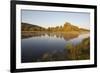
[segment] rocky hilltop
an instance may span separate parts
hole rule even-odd
[[[26,23],[21,23],[21,30],[24,31],[42,31],[55,32],[89,32],[90,30],[82,28],[79,28],[79,27],[72,24],[68,22],[65,22],[63,25],[63,26],[50,27],[46,28],[32,24]]]

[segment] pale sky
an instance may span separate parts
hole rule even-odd
[[[89,29],[90,23],[90,14],[89,13],[85,13],[73,12],[65,12],[61,11],[63,12],[59,11],[55,12],[57,11],[43,11],[29,10],[21,10],[21,22],[24,22],[36,25],[41,26],[46,28],[51,27],[59,26],[64,24],[65,22],[69,22],[76,26],[77,26]]]

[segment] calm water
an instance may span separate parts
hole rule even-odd
[[[67,60],[67,55],[66,57],[67,50],[65,49],[67,44],[70,43],[74,44],[72,45],[77,45],[79,43],[85,38],[89,37],[89,33],[85,34],[82,34],[75,37],[70,38],[65,36],[66,35],[52,33],[46,34],[47,33],[39,34],[38,32],[38,34],[27,36],[22,37],[21,44],[21,61],[24,62],[37,62],[52,61],[58,61]]]

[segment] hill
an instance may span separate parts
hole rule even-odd
[[[45,28],[35,25],[27,23],[21,23],[21,31],[40,31],[45,30]]]
[[[24,31],[40,31],[53,32],[79,32],[77,33],[85,32],[89,32],[89,30],[88,29],[80,28],[79,27],[72,24],[68,22],[65,22],[63,25],[63,26],[49,27],[47,29],[43,27],[36,25],[27,23],[23,23],[22,21],[21,26],[21,30]]]
[[[89,31],[88,29],[80,28],[79,27],[72,24],[68,22],[65,22],[63,25],[63,26],[50,27],[48,27],[48,31],[63,32],[70,32],[74,31],[79,32],[84,32],[82,31],[86,32],[90,32]]]

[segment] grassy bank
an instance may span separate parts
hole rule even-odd
[[[83,38],[82,42],[77,45],[70,44],[72,43],[67,44],[66,48],[68,55],[67,53],[67,58],[70,60],[79,60],[90,59],[90,38],[89,37],[84,39]]]

